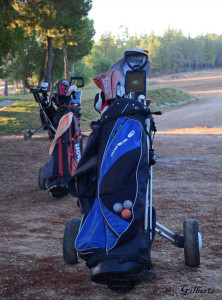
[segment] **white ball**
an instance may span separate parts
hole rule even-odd
[[[115,203],[113,206],[113,211],[117,213],[121,212],[123,208],[122,204],[120,203]]]
[[[133,204],[132,201],[128,200],[125,200],[123,203],[123,208],[126,209],[132,209]]]

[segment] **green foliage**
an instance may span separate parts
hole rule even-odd
[[[61,49],[57,48],[53,48],[53,54],[52,71],[52,87],[54,87],[56,83],[64,77],[64,62],[63,51]]]
[[[102,57],[100,58],[95,60],[94,63],[95,63],[93,67],[93,68],[95,71],[97,75],[108,71],[108,70],[113,63],[112,60],[107,59],[107,58]]]
[[[216,53],[217,53],[215,62],[215,66],[222,66],[222,35],[220,36],[213,35],[212,38],[214,40],[216,48]]]
[[[14,6],[18,14],[17,22],[26,30],[27,34],[32,35],[32,31],[34,30],[38,33],[39,37],[42,37],[46,39],[46,49],[47,49],[45,73],[45,79],[51,87],[51,77],[53,55],[52,48],[52,43],[55,48],[67,49],[67,45],[75,45],[76,47],[73,52],[73,54],[78,52],[81,53],[81,58],[90,52],[93,43],[92,39],[94,34],[93,21],[88,20],[87,16],[92,4],[92,0],[70,0],[64,3],[63,1],[57,0],[30,0],[25,3],[21,1],[15,1]],[[67,52],[64,52],[65,61],[65,66],[67,71]],[[77,54],[73,59],[80,59],[80,57],[76,58]],[[84,41],[84,49],[82,44]]]
[[[68,57],[71,61],[76,62],[80,60],[85,56],[89,54],[93,46],[93,37],[95,33],[93,21],[88,19],[88,18],[83,19],[82,21],[78,38],[78,40],[76,39],[75,43],[71,43],[71,44],[68,48]]]
[[[117,46],[115,42],[115,38],[116,37],[112,36],[111,32],[103,34],[102,34],[99,42],[95,44],[95,50],[101,54],[105,58],[113,61],[113,59],[114,61],[117,54],[118,56]],[[98,53],[97,56],[98,58]]]
[[[222,35],[208,34],[205,36],[198,36],[194,38],[184,36],[181,30],[177,30],[168,28],[162,36],[156,36],[152,31],[150,35],[146,34],[139,37],[137,35],[133,36],[129,36],[126,29],[117,37],[112,36],[111,32],[101,35],[101,39],[96,43],[94,45],[92,51],[88,56],[84,58],[86,65],[96,70],[97,74],[107,71],[109,66],[109,62],[106,67],[104,59],[108,60],[113,63],[123,57],[124,51],[135,48],[147,49],[149,51],[151,64],[151,74],[158,74],[180,72],[188,70],[194,70],[203,68],[220,67],[222,66]]]
[[[12,58],[13,58],[16,52],[20,47],[22,42],[23,35],[23,31],[21,27],[20,27],[14,22],[17,16],[17,12],[13,9],[12,1],[8,0],[5,0],[0,2],[0,21],[1,19],[0,26],[0,78],[6,78],[7,76],[7,69],[4,68],[5,60],[6,59],[7,61]]]
[[[10,65],[9,70],[11,75],[10,77],[15,80],[18,81],[22,80],[25,87],[30,88],[34,85],[38,84],[40,74],[43,67],[44,69],[45,54],[45,50],[43,45],[38,43],[36,37],[36,33],[34,31],[33,35],[25,38],[23,41],[23,48],[17,54],[15,58]]]
[[[90,84],[95,75],[95,70],[89,67],[87,67],[83,61],[78,61],[75,65],[75,71],[74,75],[77,76],[83,76],[84,78],[85,85],[86,85]]]
[[[93,68],[91,69],[95,70],[95,75],[97,75],[108,71],[108,70],[113,63],[113,62],[115,62],[110,59],[108,59],[102,55],[100,51],[96,49],[98,47],[94,47],[91,53],[91,54],[84,58],[84,61],[88,67]]]

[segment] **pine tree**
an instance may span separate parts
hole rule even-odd
[[[31,30],[35,30],[39,35],[45,38],[46,44],[46,52],[45,75],[45,79],[49,84],[49,90],[51,86],[51,72],[53,56],[53,39],[56,37],[64,38],[64,49],[66,49],[67,43],[66,41],[72,36],[72,42],[75,43],[75,33],[78,36],[83,19],[86,17],[91,7],[92,0],[71,0],[67,1],[51,0],[29,0],[24,3],[23,1],[15,1],[15,7],[19,13],[18,23],[23,25],[28,34]]]

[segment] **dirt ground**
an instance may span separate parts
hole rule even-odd
[[[75,266],[66,265],[62,256],[62,243],[64,228],[67,220],[71,217],[81,217],[75,198],[70,195],[59,200],[51,197],[45,190],[40,190],[37,182],[38,170],[49,158],[48,152],[50,143],[45,133],[39,135],[28,141],[24,141],[22,134],[17,136],[0,136],[0,232],[1,236],[0,249],[0,299],[7,299],[124,299],[165,299],[222,299],[221,270],[221,260],[222,256],[221,235],[222,224],[221,220],[222,180],[222,116],[222,69],[213,74],[203,73],[195,74],[196,80],[186,80],[186,75],[176,78],[172,76],[155,83],[157,85],[164,85],[181,87],[187,91],[194,92],[201,91],[200,100],[171,109],[160,116],[155,117],[158,132],[155,137],[154,146],[157,157],[157,162],[153,169],[153,203],[157,211],[157,221],[178,234],[183,234],[183,220],[193,218],[198,220],[203,242],[200,268],[190,268],[185,265],[183,249],[175,247],[168,241],[157,235],[152,248],[152,261],[158,277],[157,281],[151,284],[141,283],[135,289],[124,295],[118,294],[110,290],[105,286],[93,283],[90,279],[88,270],[83,261]],[[218,77],[209,78],[210,74]]]

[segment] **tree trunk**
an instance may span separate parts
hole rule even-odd
[[[3,57],[4,67],[4,71],[7,75],[8,66],[8,62],[9,62],[8,58],[8,54],[4,59]],[[5,78],[4,91],[4,96],[8,96],[8,77]]]
[[[8,78],[5,78],[4,92],[4,96],[8,96]]]
[[[52,37],[47,36],[46,47],[46,55],[45,72],[45,82],[48,82],[48,90],[52,89],[51,88],[51,75],[52,61],[53,57],[52,44]]]
[[[44,66],[42,66],[40,70],[38,84],[40,85],[43,80],[44,76]]]
[[[26,93],[25,86],[25,81],[23,79],[23,93],[25,94]]]
[[[55,70],[53,67],[52,72],[52,92],[54,90],[55,82]]]
[[[64,50],[64,71],[65,77],[69,82],[69,75],[68,68],[68,64],[67,49],[67,45],[65,45]]]
[[[71,66],[71,76],[74,77],[74,61],[72,61]]]

